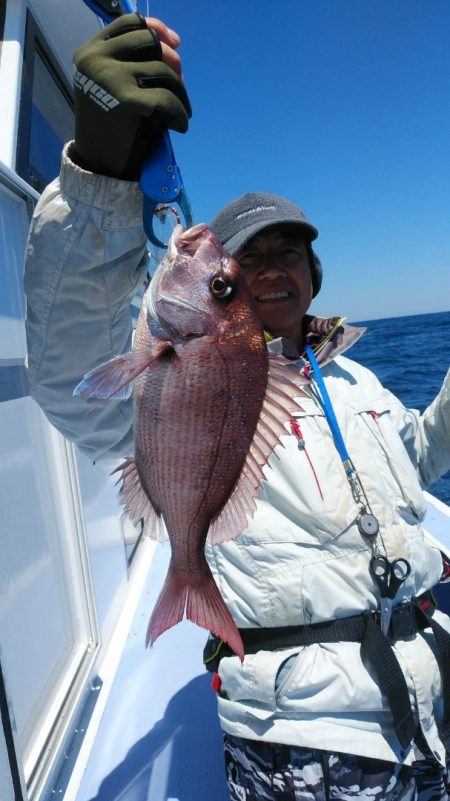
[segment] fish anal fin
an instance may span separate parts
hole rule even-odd
[[[166,580],[149,621],[146,640],[146,645],[152,645],[161,634],[178,623],[185,617],[200,626],[210,631],[222,640],[226,641],[235,653],[243,660],[244,656],[244,650],[242,640],[234,620],[224,602],[211,573],[191,574],[176,570],[171,565]]]
[[[168,341],[161,341],[156,348],[148,349],[135,349],[125,354],[117,356],[100,365],[86,374],[83,379],[75,388],[73,394],[77,396],[93,397],[101,399],[126,399],[131,396],[133,380],[139,375],[167,350],[172,347]]]
[[[119,478],[117,483],[121,483],[119,494],[119,498],[129,516],[134,524],[143,519],[144,524],[143,533],[147,536],[160,542],[164,541],[168,538],[166,529],[162,518],[155,509],[143,487],[141,482],[134,458],[128,458],[117,468],[112,472],[119,473]]]
[[[292,362],[279,355],[269,355],[269,379],[261,412],[250,449],[239,477],[229,499],[219,514],[211,523],[208,535],[208,542],[213,546],[236,538],[245,530],[256,509],[256,500],[259,486],[264,478],[263,470],[276,446],[282,444],[281,436],[290,434],[285,427],[294,411],[299,410],[301,396],[308,397],[304,387],[309,384],[308,380],[302,377]]]

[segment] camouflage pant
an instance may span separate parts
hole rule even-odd
[[[259,742],[224,735],[226,772],[231,801],[351,801],[355,798],[359,801],[448,801],[448,774],[431,757],[422,759],[410,767],[384,761],[345,754]]]

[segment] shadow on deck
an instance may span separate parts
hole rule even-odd
[[[171,799],[181,801],[227,801],[228,795],[223,771],[222,736],[217,722],[216,701],[210,686],[210,677],[206,675],[196,677],[174,695],[166,708],[164,715],[145,736],[138,740],[128,752],[124,760],[104,778],[96,795],[90,801],[164,801]]]

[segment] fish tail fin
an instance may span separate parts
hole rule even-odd
[[[211,573],[198,580],[189,589],[186,606],[186,617],[193,622],[205,628],[227,643],[234,652],[240,657],[241,662],[244,658],[244,647],[237,627],[219,591]]]
[[[224,602],[211,573],[203,573],[195,576],[175,570],[171,567],[150,619],[147,632],[146,645],[152,645],[161,634],[182,620],[184,616],[198,625],[210,631],[222,640],[226,641],[233,651],[243,660],[244,656],[244,650],[242,640],[236,625],[229,611]]]
[[[183,619],[186,603],[186,598],[188,590],[188,586],[182,575],[177,571],[170,567],[163,587],[157,600],[148,624],[146,639],[146,646],[151,646],[162,633],[175,625]]]

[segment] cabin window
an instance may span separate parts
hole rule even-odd
[[[50,49],[30,12],[28,11],[24,52],[24,65],[22,82],[16,171],[39,192],[59,173],[61,151],[64,143],[73,137],[74,121],[73,98],[71,88],[51,54]]]

